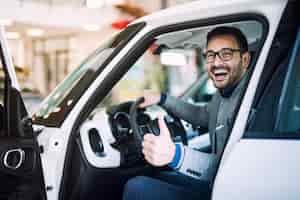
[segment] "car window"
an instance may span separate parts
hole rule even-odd
[[[289,71],[288,69],[285,85],[281,99],[279,113],[278,118],[278,122],[276,128],[278,132],[283,132],[290,133],[294,132],[299,133],[300,129],[300,125],[299,121],[300,117],[300,64],[300,33],[298,35],[290,62]]]
[[[143,95],[144,89],[149,89],[158,92],[164,92],[174,96],[181,97],[185,100],[199,104],[209,102],[216,90],[212,82],[207,75],[205,67],[205,60],[203,56],[206,45],[206,36],[209,31],[217,26],[209,26],[207,27],[197,28],[163,34],[155,37],[154,41],[139,59],[131,66],[129,70],[114,87],[101,106],[107,106],[121,103],[125,101],[129,101],[134,100]],[[262,35],[263,31],[260,23],[256,21],[245,21],[226,24],[226,25],[240,28],[246,34],[250,50],[254,55],[257,50],[257,43],[261,42]]]
[[[80,98],[84,92],[98,76],[102,71],[106,65],[109,60],[110,56],[117,53],[134,35],[144,27],[144,24],[135,24],[120,32],[110,38],[106,41],[93,53],[86,59],[72,72],[67,77],[63,82],[59,84],[53,92],[47,97],[33,117],[34,123],[39,124],[56,127],[60,125],[70,111]]]
[[[269,52],[268,56],[256,93],[248,120],[247,130],[244,137],[253,138],[269,138],[286,137],[288,134],[281,135],[281,133],[293,132],[299,130],[300,127],[297,121],[300,114],[298,110],[299,102],[299,54],[299,40],[295,42],[297,25],[293,23],[292,26],[288,26],[284,23],[281,23],[275,36],[274,41]]]
[[[182,99],[191,103],[196,104],[204,104],[208,102],[212,99],[212,97],[216,92],[217,90],[214,85],[211,79],[210,80],[207,73],[204,73],[192,86],[187,89],[181,97],[181,99]]]
[[[109,95],[110,100],[106,100],[107,105],[112,105],[121,103],[125,101],[129,101],[134,100],[143,95],[143,91],[146,89],[152,90],[158,92],[167,92],[174,96],[179,96],[196,81],[201,74],[200,69],[204,67],[200,65],[195,61],[196,57],[194,56],[188,57],[185,59],[189,59],[189,66],[178,66],[164,65],[161,61],[160,55],[153,51],[158,50],[152,48],[160,48],[154,43],[139,59],[122,78],[118,83],[113,89]]]

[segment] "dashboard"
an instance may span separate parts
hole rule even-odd
[[[100,168],[108,168],[127,167],[139,165],[139,164],[144,165],[145,161],[141,152],[137,146],[139,142],[135,139],[130,120],[130,107],[133,102],[125,102],[125,103],[107,108],[102,108],[93,113],[88,120],[84,122],[80,129],[80,137],[84,153],[89,163],[95,167]],[[138,109],[138,113],[136,122],[140,130],[141,139],[145,133],[152,133],[158,136],[159,132],[157,119],[144,109]],[[182,126],[177,121],[167,118],[166,123],[171,133],[174,140],[183,134],[185,131]],[[179,135],[176,133],[178,132],[182,133]]]

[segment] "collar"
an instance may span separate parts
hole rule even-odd
[[[221,96],[225,98],[229,98],[232,94],[235,89],[240,81],[239,82],[225,88],[220,90],[220,92]]]
[[[243,77],[242,77],[240,81],[238,81],[232,85],[229,86],[223,89],[219,90],[220,93],[223,98],[227,98],[231,97],[231,96],[236,88],[239,86],[237,85],[241,85],[239,84],[244,85],[240,82],[245,82],[246,78],[248,75],[248,71],[246,71],[246,72]]]

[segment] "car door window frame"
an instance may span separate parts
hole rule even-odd
[[[116,65],[107,77],[106,76],[101,85],[99,85],[96,91],[89,99],[87,104],[83,108],[78,116],[76,120],[76,124],[81,124],[90,114],[94,109],[105,97],[112,87],[116,84],[135,62],[153,42],[154,38],[159,35],[177,31],[215,25],[227,24],[236,22],[249,21],[253,20],[261,23],[262,27],[262,34],[261,41],[258,45],[257,51],[252,59],[251,66],[248,67],[253,70],[266,39],[269,31],[269,24],[267,19],[263,16],[258,14],[250,13],[244,13],[242,14],[237,14],[217,17],[199,20],[188,21],[183,23],[165,26],[154,29],[147,34],[142,37],[127,53]]]

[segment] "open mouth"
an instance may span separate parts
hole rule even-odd
[[[224,69],[215,69],[213,72],[214,76],[216,81],[222,81],[226,79],[224,78],[226,78],[228,74],[228,70],[227,70],[223,68]]]

